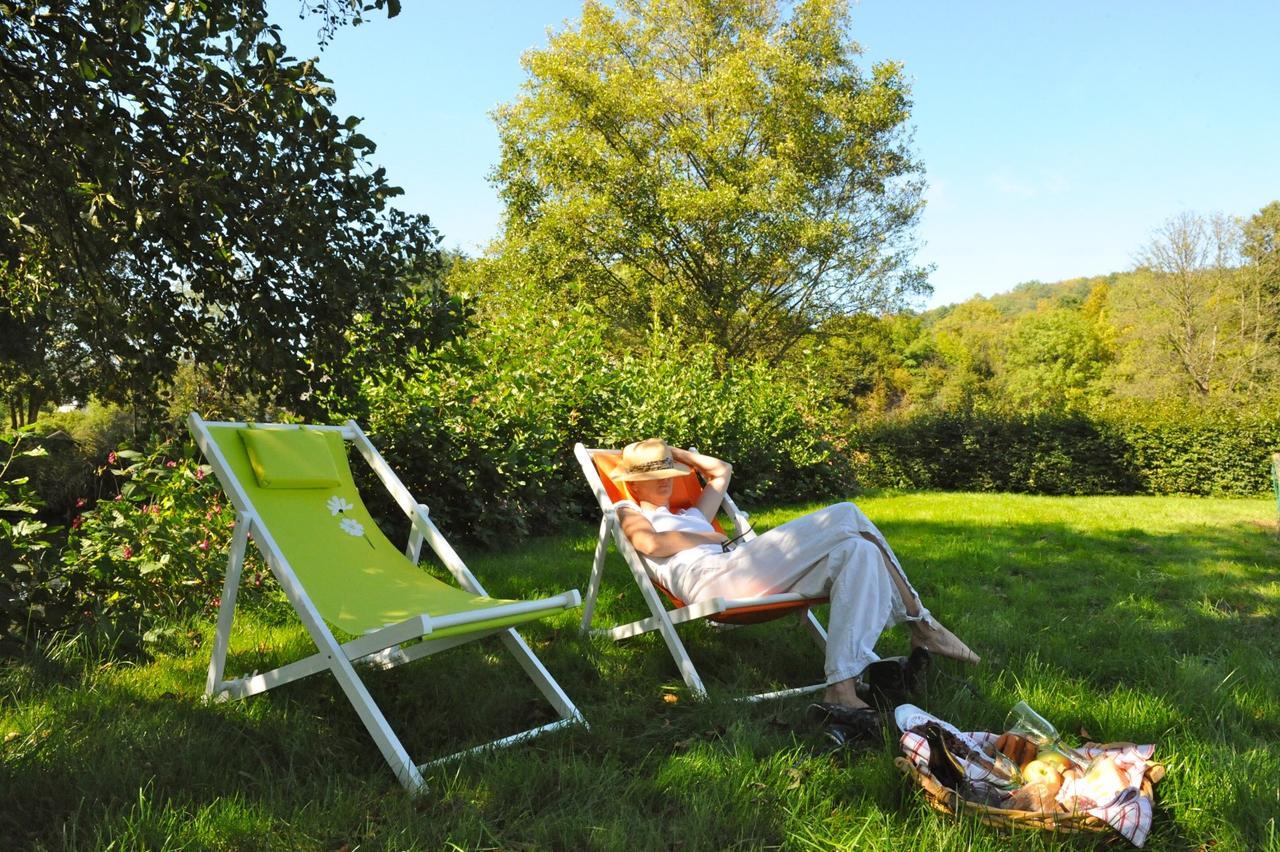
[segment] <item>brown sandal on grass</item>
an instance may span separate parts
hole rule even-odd
[[[809,705],[805,714],[810,720],[823,725],[823,733],[838,748],[843,748],[859,743],[870,743],[878,741],[882,738],[884,729],[882,717],[874,708],[868,707],[857,708],[839,704],[820,702]]]

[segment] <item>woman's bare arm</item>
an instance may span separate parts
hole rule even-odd
[[[718,513],[732,475],[732,466],[727,462],[711,456],[673,447],[672,452],[673,459],[677,462],[685,464],[700,472],[706,481],[703,492],[696,506],[709,521],[714,519]]]
[[[727,539],[723,534],[716,532],[703,533],[678,531],[658,532],[654,529],[651,522],[640,512],[623,507],[618,509],[623,532],[638,552],[646,556],[657,558],[664,558],[690,548],[709,543],[718,544]]]

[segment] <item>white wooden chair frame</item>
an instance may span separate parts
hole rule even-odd
[[[737,609],[803,601],[812,599],[798,593],[785,593],[751,598],[733,599],[718,597],[668,610],[662,594],[652,580],[645,560],[623,533],[621,524],[592,457],[596,454],[619,454],[620,450],[594,449],[577,442],[574,449],[575,455],[598,502],[602,515],[581,625],[583,631],[590,630],[605,564],[610,536],[629,569],[650,613],[649,617],[629,623],[590,631],[617,641],[658,630],[689,689],[699,698],[707,698],[707,689],[676,630],[675,625],[719,615],[731,615]],[[745,541],[756,538],[748,517],[726,492],[721,506]],[[814,692],[825,687],[825,682],[805,686],[745,696],[737,700],[760,701]],[[826,648],[826,631],[810,609],[798,610],[800,620],[822,650]]]
[[[501,605],[477,611],[438,616],[418,615],[340,644],[312,602],[271,533],[262,522],[207,426],[246,426],[236,422],[207,422],[193,412],[186,423],[237,511],[217,625],[215,642],[205,687],[205,699],[219,701],[250,696],[328,669],[334,676],[399,781],[411,792],[425,791],[422,769],[483,750],[510,745],[574,724],[587,724],[583,716],[513,627],[496,628],[401,646],[407,642],[428,636],[434,630],[523,613],[570,608],[582,603],[577,589],[549,598]],[[356,672],[354,662],[386,670],[496,633],[561,719],[423,764],[414,763]],[[247,541],[250,535],[317,647],[317,653],[264,673],[226,680],[223,676]],[[411,532],[404,553],[416,565],[425,540],[462,588],[478,596],[488,594],[430,519],[427,505],[417,502],[354,420],[339,426],[307,426],[312,429],[340,432],[345,441],[351,441],[410,520]],[[290,425],[258,423],[254,428],[300,428]]]

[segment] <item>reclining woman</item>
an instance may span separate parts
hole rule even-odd
[[[878,657],[873,649],[882,631],[893,624],[908,623],[912,647],[973,664],[980,658],[926,610],[884,537],[866,515],[852,503],[840,503],[787,522],[747,542],[731,541],[711,525],[732,477],[732,465],[713,457],[668,446],[663,440],[654,438],[627,445],[611,478],[625,484],[633,499],[616,504],[623,532],[651,566],[659,582],[689,604],[718,596],[741,598],[793,592],[830,598],[823,704],[814,705],[820,716],[844,727],[837,738],[877,736],[881,726],[877,714],[858,694],[858,678]],[[697,506],[673,513],[669,508],[674,478],[696,470],[706,482]]]

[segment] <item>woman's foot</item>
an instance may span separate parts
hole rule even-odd
[[[858,681],[856,677],[842,680],[828,685],[823,694],[823,702],[827,704],[839,705],[855,709],[867,708],[869,706],[858,693]]]
[[[923,648],[932,653],[970,664],[977,664],[981,658],[945,627],[932,618],[930,623],[923,621],[909,622],[912,648]]]
[[[882,737],[883,723],[877,711],[866,703],[858,694],[858,678],[849,678],[829,685],[823,695],[824,701],[810,704],[806,713],[811,722],[821,725],[825,734],[839,749],[859,742],[870,742]]]

